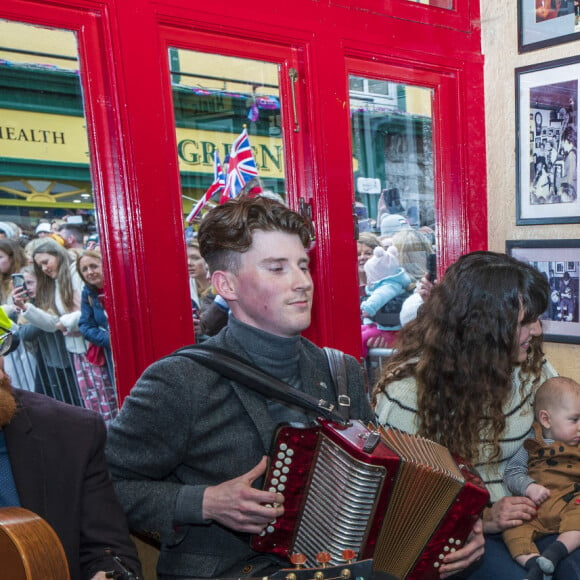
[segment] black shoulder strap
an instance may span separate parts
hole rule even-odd
[[[344,421],[349,421],[350,407],[351,402],[348,393],[348,379],[345,356],[342,351],[328,347],[324,347],[324,351],[327,357],[330,370],[336,390],[338,403],[338,411]]]
[[[179,349],[169,356],[179,356],[191,359],[213,370],[221,375],[237,382],[271,399],[275,399],[313,411],[328,420],[342,424],[346,423],[343,417],[334,411],[335,407],[332,403],[312,396],[292,387],[286,383],[261,370],[242,358],[223,349],[205,344],[196,344]]]

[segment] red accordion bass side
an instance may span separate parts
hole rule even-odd
[[[479,478],[465,462],[455,460],[446,448],[423,438],[392,430],[370,428],[357,421],[344,426],[321,420],[319,426],[304,428],[281,426],[277,432],[264,488],[282,493],[285,498],[283,517],[273,522],[259,535],[252,537],[252,548],[257,551],[273,553],[287,559],[294,553],[305,554],[308,566],[315,566],[316,556],[322,549],[330,553],[332,566],[340,563],[344,550],[354,550],[360,559],[373,558],[373,570],[388,573],[402,580],[437,580],[442,557],[463,545],[476,520],[489,500],[489,495]]]

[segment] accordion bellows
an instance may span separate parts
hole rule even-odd
[[[296,552],[306,554],[308,566],[316,566],[316,555],[323,550],[331,554],[331,564],[342,564],[342,551],[348,549],[354,550],[360,559],[373,557],[373,569],[407,580],[434,580],[439,578],[438,568],[445,554],[462,546],[490,496],[480,480],[464,461],[458,464],[446,448],[429,440],[392,429],[369,428],[358,422],[343,426],[322,420],[319,426],[307,428],[284,426],[278,430],[264,488],[281,492],[285,497],[285,514],[252,539],[252,548],[257,551],[273,553],[285,558]]]

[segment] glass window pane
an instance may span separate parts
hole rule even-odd
[[[398,316],[402,303],[400,298],[408,291],[432,268],[435,251],[435,227],[432,121],[432,90],[381,80],[374,80],[351,76],[351,83],[350,100],[356,209],[359,227],[358,263],[362,304],[380,284],[395,282],[388,278],[403,270],[408,275],[397,280],[396,293],[398,301],[380,305],[384,314],[372,312],[369,316],[363,315],[363,319],[377,324],[386,331],[396,331],[400,326]],[[395,261],[373,257],[373,250],[377,244],[387,248],[393,244],[399,251]],[[387,339],[391,341],[395,338],[389,335]]]
[[[213,152],[217,150],[222,164],[226,164],[233,142],[246,127],[262,187],[284,196],[284,166],[278,73],[278,66],[271,63],[175,49],[170,49],[170,61],[179,163],[185,216],[190,211],[193,201],[199,199],[212,183],[214,168]],[[219,201],[218,195],[211,202]]]
[[[117,413],[117,403],[110,349],[104,349],[104,358],[90,358],[91,330],[100,331],[109,324],[101,308],[100,328],[84,329],[81,335],[79,324],[81,295],[85,281],[76,275],[75,263],[78,253],[98,243],[90,170],[90,156],[80,77],[76,35],[72,31],[39,27],[0,19],[0,252],[9,255],[8,266],[3,266],[0,299],[19,326],[21,346],[6,358],[5,366],[14,386],[44,393],[66,402],[88,407],[100,413],[107,422]],[[65,331],[46,332],[34,323],[39,321],[26,315],[29,302],[42,311],[58,315],[73,314]],[[56,257],[58,264],[70,264],[71,277],[65,280],[59,272],[55,278],[43,272],[35,261],[37,254],[49,254]],[[18,317],[10,303],[17,302],[10,274],[21,271],[27,289],[21,305],[23,314]],[[102,260],[95,254],[100,277],[91,279],[99,303],[104,302]],[[60,289],[69,284],[74,300],[68,303]],[[16,246],[24,246],[25,254],[24,263],[17,257]],[[58,293],[61,300],[52,298]]]
[[[214,153],[218,154],[226,180],[233,167],[230,156],[234,142],[245,128],[251,148],[257,177],[245,176],[246,183],[240,191],[251,190],[253,186],[285,199],[284,156],[282,134],[278,64],[172,48],[169,52],[169,59],[176,126],[177,149],[182,191],[183,210],[186,221],[185,226],[193,315],[198,340],[220,329],[214,326],[208,328],[204,321],[211,318],[209,311],[214,310],[213,295],[205,269],[199,265],[199,253],[195,240],[197,228],[204,212],[222,201],[224,190],[219,188],[196,215],[191,215],[214,181]],[[230,193],[240,194],[239,188]],[[220,323],[226,322],[222,316]]]
[[[90,159],[83,108],[76,40],[72,31],[43,28],[10,21],[0,21],[0,140],[0,157],[2,164],[0,171],[0,219],[17,222],[26,235],[33,235],[39,220],[62,219],[71,215],[86,227],[89,233],[96,229],[89,167]]]

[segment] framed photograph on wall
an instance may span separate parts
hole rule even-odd
[[[578,104],[580,84],[580,56],[517,68],[515,72],[516,108],[516,225],[567,223],[580,223],[580,201],[578,197],[578,157],[577,152],[578,130]],[[529,141],[531,132],[536,136],[534,142]]]
[[[518,49],[520,53],[570,41],[580,38],[580,15],[575,13],[575,0],[559,0],[555,2],[551,0],[518,0]]]
[[[506,253],[519,260],[531,265],[544,275],[550,286],[549,305],[547,310],[541,317],[545,341],[580,344],[579,294],[580,252],[580,239],[568,240],[506,240]]]

